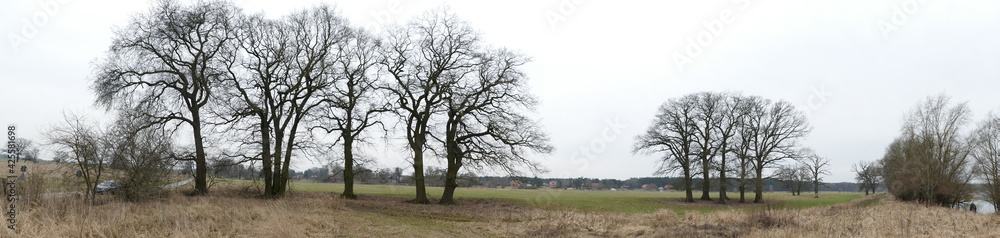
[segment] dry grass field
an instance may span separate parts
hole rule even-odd
[[[121,202],[105,197],[94,206],[88,205],[75,198],[40,199],[19,207],[17,230],[0,229],[0,237],[942,237],[973,236],[994,237],[1000,235],[1000,217],[900,202],[882,196],[869,196],[862,199],[832,205],[801,209],[764,208],[748,210],[723,210],[711,212],[692,212],[681,215],[667,209],[651,213],[582,211],[578,210],[554,210],[525,206],[509,199],[463,198],[456,206],[404,204],[405,197],[381,196],[364,196],[356,201],[338,199],[335,194],[315,192],[293,192],[281,200],[267,200],[255,198],[241,186],[222,185],[214,188],[212,196],[191,197],[175,192],[157,200],[140,203]]]

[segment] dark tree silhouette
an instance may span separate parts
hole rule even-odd
[[[363,132],[372,126],[381,125],[380,115],[393,109],[388,102],[383,100],[386,96],[383,91],[379,90],[381,86],[378,75],[378,49],[380,41],[361,29],[352,29],[349,38],[343,41],[337,45],[336,59],[334,67],[338,80],[333,86],[327,89],[322,118],[317,127],[322,128],[328,133],[336,132],[339,136],[339,142],[343,143],[344,163],[344,190],[341,196],[352,200],[357,197],[354,192],[355,162],[355,143],[363,141]]]
[[[867,196],[869,193],[874,193],[879,185],[882,181],[881,176],[881,166],[878,162],[874,161],[860,161],[852,166],[852,171],[856,173],[856,178],[855,178],[859,185],[859,189],[863,191]]]
[[[882,160],[882,167],[885,183],[891,194],[904,201],[914,200],[930,204],[935,204],[948,207],[967,199],[972,193],[969,183],[972,174],[968,167],[972,159],[972,146],[962,132],[962,128],[970,122],[971,112],[966,102],[950,105],[950,98],[944,95],[929,97],[919,103],[907,117],[901,130],[901,134],[888,148]]]
[[[823,178],[822,177],[830,174],[829,167],[830,160],[818,155],[811,149],[806,148],[800,151],[800,155],[799,162],[803,165],[806,170],[806,176],[808,180],[812,185],[814,192],[814,197],[819,199],[819,188],[822,183]]]
[[[432,115],[442,111],[443,94],[448,85],[444,83],[450,79],[470,72],[475,64],[471,50],[475,48],[476,36],[467,26],[461,24],[450,15],[441,10],[428,12],[412,21],[405,27],[397,27],[391,30],[384,44],[381,59],[381,63],[390,76],[392,83],[386,88],[395,98],[396,113],[405,126],[407,144],[413,154],[412,159],[416,192],[414,203],[430,203],[427,198],[424,177],[424,154],[431,131],[430,123]]]
[[[303,123],[322,105],[325,90],[333,86],[337,79],[335,62],[341,49],[338,45],[348,40],[352,33],[345,20],[330,6],[322,5],[313,8],[299,11],[279,20],[264,19],[259,15],[244,18],[241,22],[236,50],[229,59],[229,78],[226,82],[232,92],[228,101],[236,105],[234,118],[251,115],[256,117],[261,149],[260,158],[263,162],[266,196],[281,196],[285,193],[290,176],[289,169],[300,134],[305,132]]]
[[[702,195],[699,200],[711,200],[710,195],[710,177],[714,158],[724,149],[719,145],[720,138],[718,134],[716,128],[722,120],[722,115],[729,112],[724,111],[724,96],[720,94],[709,92],[701,92],[693,95],[696,109],[694,120],[697,140],[695,140],[698,157],[697,163],[699,165],[702,176]]]
[[[735,141],[739,131],[740,123],[742,123],[746,115],[743,109],[748,100],[745,96],[733,93],[731,94],[723,94],[722,104],[721,117],[713,127],[718,132],[716,146],[719,151],[719,159],[716,166],[719,173],[719,203],[726,204],[728,199],[727,193],[729,181],[728,173],[730,172],[729,163],[729,155],[738,155],[739,143]]]
[[[975,146],[972,150],[971,155],[975,160],[975,164],[973,167],[973,174],[983,181],[986,200],[995,205],[1000,205],[1000,116],[992,111],[977,127],[972,135],[972,140]]]
[[[204,120],[202,112],[213,96],[214,85],[225,75],[225,66],[221,56],[226,50],[228,43],[234,39],[232,19],[238,14],[238,9],[226,2],[207,1],[186,5],[170,0],[159,1],[148,13],[135,15],[127,26],[116,30],[108,55],[98,67],[92,86],[97,95],[97,104],[109,109],[120,107],[142,107],[149,117],[164,122],[178,122],[191,127],[195,152],[191,159],[196,164],[195,187],[200,194],[208,193],[206,156],[203,132]]]
[[[779,101],[772,104],[761,101],[766,103],[760,106],[760,110],[752,110],[747,119],[745,126],[750,128],[744,132],[750,133],[748,142],[754,155],[751,160],[755,174],[755,194],[754,203],[763,203],[763,169],[784,160],[795,156],[795,148],[797,140],[807,134],[809,130],[805,116],[787,101]]]
[[[47,132],[48,144],[53,145],[59,153],[67,156],[66,160],[76,164],[84,181],[85,189],[84,197],[93,203],[96,202],[96,186],[100,182],[105,170],[106,166],[110,161],[112,153],[105,136],[105,133],[95,124],[82,117],[71,115],[64,115],[64,124],[54,127]]]
[[[633,153],[641,153],[650,154],[664,152],[664,156],[661,160],[657,174],[670,174],[680,169],[683,177],[684,190],[686,194],[685,201],[694,202],[692,187],[692,165],[698,158],[698,152],[695,147],[698,129],[695,121],[698,101],[696,95],[688,95],[683,97],[671,99],[660,106],[652,124],[646,132],[637,136]]]
[[[440,201],[441,204],[454,204],[454,192],[458,185],[459,170],[465,165],[470,165],[475,169],[497,168],[513,176],[519,175],[519,164],[534,172],[540,172],[540,165],[528,158],[528,151],[547,153],[552,151],[552,147],[547,144],[548,138],[530,118],[517,112],[527,109],[531,111],[538,102],[527,92],[525,76],[518,68],[527,61],[521,56],[502,49],[500,50],[487,50],[477,55],[477,63],[472,72],[461,77],[450,77],[444,96],[446,111],[445,136],[444,140],[447,162],[445,177],[445,189]]]

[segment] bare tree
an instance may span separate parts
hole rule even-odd
[[[781,184],[788,188],[792,195],[801,195],[801,191],[803,187],[809,180],[808,170],[803,163],[791,163],[793,164],[779,165],[772,177],[777,179]]]
[[[145,107],[150,114],[145,116],[158,120],[162,123],[175,122],[191,126],[195,151],[193,158],[196,166],[195,187],[200,194],[208,193],[206,156],[203,132],[204,120],[202,112],[211,99],[214,86],[224,74],[224,66],[219,53],[226,51],[227,43],[234,39],[231,20],[240,11],[227,2],[208,1],[185,5],[172,0],[161,0],[149,12],[132,17],[130,24],[117,30],[108,55],[98,67],[92,86],[97,95],[97,104],[109,109],[120,107]]]
[[[859,189],[863,191],[867,196],[870,191],[873,195],[881,182],[881,168],[878,162],[872,161],[860,161],[852,166],[852,170],[856,175],[856,179],[859,185]]]
[[[801,157],[800,161],[804,166],[807,171],[806,175],[814,190],[815,198],[819,198],[819,188],[822,182],[822,176],[829,175],[829,159],[819,156],[811,149],[806,148],[800,151]]]
[[[714,158],[722,151],[724,155],[724,149],[721,144],[722,137],[717,129],[723,121],[723,115],[728,113],[725,109],[725,96],[721,94],[709,92],[703,92],[692,95],[696,101],[697,110],[694,119],[697,140],[695,140],[699,157],[698,162],[702,176],[702,193],[701,200],[711,200],[710,195],[710,175],[713,170]]]
[[[979,123],[972,135],[972,140],[974,144],[971,154],[975,161],[973,172],[976,176],[984,182],[986,199],[991,203],[995,205],[1000,204],[1000,116],[992,112],[988,114],[986,119]]]
[[[136,201],[148,199],[160,192],[160,185],[170,182],[168,179],[174,164],[170,156],[173,152],[172,132],[164,128],[162,124],[151,118],[143,117],[146,113],[128,110],[120,110],[114,124],[107,131],[104,136],[105,144],[111,152],[110,159],[119,163],[117,168],[121,173],[113,176],[121,183],[121,188],[113,195],[131,201]]]
[[[968,168],[971,149],[970,143],[961,133],[962,127],[970,122],[971,112],[965,102],[951,106],[949,97],[941,95],[936,97],[929,97],[919,103],[907,118],[901,131],[902,135],[890,145],[882,161],[884,178],[890,193],[902,200],[912,200],[945,206],[950,206],[967,199],[971,192],[968,183],[972,175]]]
[[[239,19],[236,33],[237,41],[232,41],[226,60],[229,77],[224,78],[222,90],[218,92],[221,103],[219,107],[219,116],[230,121],[224,130],[230,133],[251,132],[247,135],[227,137],[229,140],[240,139],[238,146],[249,145],[249,149],[258,152],[242,160],[260,160],[264,179],[264,196],[272,196],[277,193],[274,186],[275,176],[274,166],[275,148],[272,129],[273,115],[276,110],[274,106],[279,104],[272,94],[281,82],[292,77],[292,70],[288,63],[292,54],[289,49],[291,42],[291,30],[285,22],[265,18],[261,15],[244,15]],[[247,120],[244,124],[245,119],[257,119],[254,121]]]
[[[698,153],[694,146],[697,139],[697,132],[695,118],[697,111],[697,98],[693,95],[688,95],[683,97],[671,99],[660,106],[652,124],[644,133],[637,136],[633,153],[640,153],[649,154],[665,152],[657,171],[658,174],[669,174],[679,170],[683,177],[683,182],[686,195],[685,201],[694,202],[692,191],[692,165],[698,158]]]
[[[719,203],[725,204],[728,199],[727,193],[729,181],[728,174],[730,172],[728,156],[731,154],[738,157],[739,143],[735,141],[738,135],[740,125],[746,116],[745,105],[748,100],[743,96],[738,94],[724,93],[723,95],[722,110],[720,111],[721,117],[713,127],[718,133],[716,146],[719,156],[716,167],[719,174]]]
[[[392,78],[387,90],[395,97],[397,113],[405,126],[407,143],[413,154],[412,159],[416,192],[414,203],[428,203],[424,179],[424,153],[427,148],[427,142],[431,133],[430,122],[433,115],[443,110],[443,93],[448,86],[444,83],[450,78],[471,72],[474,65],[473,56],[470,52],[478,41],[477,36],[467,26],[459,24],[453,15],[440,10],[436,11],[432,10],[410,22],[406,28],[398,27],[390,31],[384,45],[381,57],[381,63]]]
[[[111,158],[109,148],[106,144],[103,133],[98,126],[81,117],[70,115],[64,116],[64,124],[54,127],[46,133],[50,145],[55,146],[58,153],[68,155],[68,160],[76,164],[84,181],[85,188],[85,197],[92,202],[96,202],[96,187],[102,177],[105,167]]]
[[[739,98],[741,102],[733,110],[740,116],[736,122],[736,138],[732,151],[736,156],[738,168],[734,171],[737,175],[738,189],[740,196],[739,203],[746,203],[745,197],[747,186],[754,182],[754,160],[757,156],[753,139],[759,131],[758,128],[753,126],[752,122],[764,113],[765,105],[770,102],[758,96],[748,96]]]
[[[747,122],[744,126],[749,128],[743,132],[749,133],[747,136],[750,147],[753,152],[752,163],[755,174],[755,196],[754,203],[763,203],[763,169],[783,160],[794,156],[794,148],[798,139],[806,135],[810,129],[803,114],[786,101],[780,101],[773,103],[766,101],[758,101],[765,104],[760,107],[765,110],[753,110],[747,118]]]
[[[316,127],[323,128],[328,133],[337,132],[343,145],[344,161],[344,190],[341,196],[350,199],[355,199],[354,186],[355,142],[364,142],[363,134],[365,130],[373,126],[382,125],[380,118],[381,114],[391,111],[391,106],[388,102],[381,100],[387,97],[378,89],[382,86],[377,73],[378,55],[377,50],[381,43],[380,41],[361,29],[351,29],[350,37],[337,45],[335,75],[338,75],[338,82],[327,89],[324,108],[321,118],[325,119]]]
[[[16,153],[20,155],[19,159],[30,161],[37,160],[38,155],[41,150],[35,144],[32,140],[24,138],[16,138],[13,145]]]
[[[551,152],[552,148],[548,143],[548,138],[530,118],[517,112],[533,109],[537,102],[527,91],[527,79],[519,68],[527,61],[521,56],[500,48],[500,50],[485,50],[478,55],[475,71],[467,75],[449,77],[444,96],[446,108],[445,137],[444,141],[447,161],[445,176],[445,190],[440,201],[441,204],[454,204],[454,191],[458,187],[459,171],[464,165],[471,165],[474,169],[497,168],[513,176],[519,175],[519,167],[523,166],[532,172],[541,172],[541,166],[528,158],[528,152],[545,153]]]
[[[233,121],[246,116],[255,116],[255,125],[252,130],[259,134],[260,158],[264,172],[266,196],[282,196],[287,188],[287,183],[290,178],[289,169],[300,134],[307,130],[301,130],[304,120],[311,116],[315,109],[323,105],[323,93],[336,82],[335,65],[341,45],[351,34],[345,19],[337,15],[332,7],[323,5],[297,12],[281,20],[267,20],[258,15],[247,17],[240,21],[240,29],[237,33],[238,39],[235,49],[240,49],[226,57],[228,77],[225,82],[231,92],[225,100],[232,103],[231,116]]]

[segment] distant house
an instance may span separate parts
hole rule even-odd
[[[552,180],[554,181],[549,181],[548,184],[549,187],[554,188],[558,187],[559,184],[558,181]]]
[[[343,181],[343,177],[339,172],[338,174],[328,175],[328,181],[333,182],[338,182]]]
[[[644,184],[643,186],[642,184],[642,189],[645,190],[655,190],[659,187],[655,184]]]
[[[671,185],[665,185],[664,187],[663,185],[663,190],[672,190],[673,188],[673,186]]]
[[[599,183],[591,183],[591,189],[597,190],[602,188],[603,186],[603,184]]]
[[[521,187],[525,185],[521,182],[516,180],[511,180],[510,182],[510,186],[513,187]]]

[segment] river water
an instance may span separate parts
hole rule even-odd
[[[982,200],[975,200],[971,202],[974,203],[977,207],[977,213],[982,214],[991,214],[996,212],[996,210],[994,206],[990,203],[986,201]],[[966,204],[960,204],[957,208],[968,211],[970,207]]]

